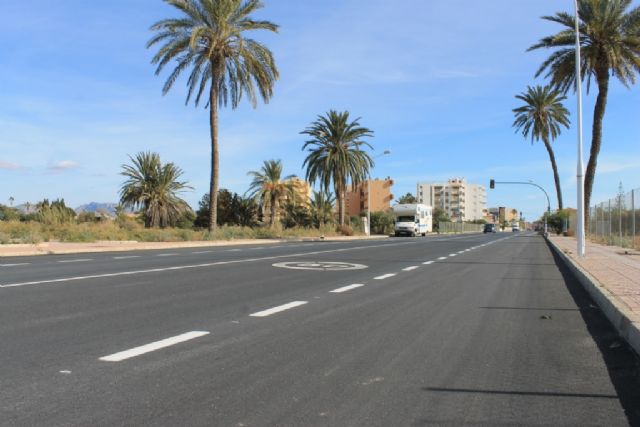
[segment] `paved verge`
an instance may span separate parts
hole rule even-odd
[[[608,319],[614,326],[622,338],[626,340],[636,353],[640,355],[640,254],[635,254],[620,248],[604,246],[589,242],[585,258],[579,258],[576,253],[576,238],[552,236],[548,240],[551,246],[566,264],[582,285],[596,302]]]

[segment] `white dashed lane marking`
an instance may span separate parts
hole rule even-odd
[[[364,284],[354,284],[346,286],[330,291],[332,293],[340,293],[350,291],[350,290],[365,286]]]
[[[295,301],[290,303],[275,307],[265,310],[251,314],[249,316],[256,317],[266,317],[271,315],[277,313],[293,308],[309,303],[306,301]]]
[[[166,253],[162,254],[158,254],[155,256],[159,257],[163,257],[176,256],[180,254],[177,253]]]
[[[390,274],[386,274],[379,276],[373,278],[376,280],[383,280],[392,277],[396,275],[396,273],[388,273]]]
[[[422,263],[424,264],[422,265],[429,265],[435,262],[433,261],[427,261]]]
[[[69,263],[82,262],[86,262],[94,260],[92,259],[75,259],[73,260],[66,260],[56,261],[59,263]]]
[[[416,269],[420,267],[417,266],[412,266],[402,269],[404,271],[411,271]]]
[[[14,263],[12,264],[0,264],[0,267],[13,267],[17,266],[30,265],[30,263]]]
[[[113,259],[118,260],[131,259],[135,258],[139,258],[141,256],[136,255],[133,255],[129,256],[117,256],[113,257]]]
[[[147,353],[164,348],[209,334],[207,331],[193,331],[172,337],[134,348],[99,358],[100,361],[114,362],[118,362]]]
[[[443,256],[441,257],[439,257],[438,260],[445,260],[448,258]]]

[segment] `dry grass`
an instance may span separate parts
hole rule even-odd
[[[263,227],[251,227],[225,226],[219,227],[216,233],[212,234],[205,230],[199,230],[172,228],[158,229],[145,229],[140,223],[130,220],[122,223],[111,221],[95,223],[89,223],[48,225],[36,222],[0,221],[0,244],[19,243],[27,243],[31,244],[50,241],[71,242],[121,241],[164,242],[218,240],[281,238],[292,238],[330,236],[336,236],[342,234],[332,226],[326,226],[321,229],[294,228],[288,229],[271,229]]]

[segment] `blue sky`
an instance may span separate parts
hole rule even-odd
[[[286,174],[302,174],[304,136],[299,134],[316,116],[330,109],[347,110],[375,132],[374,155],[389,149],[393,154],[378,158],[373,176],[394,178],[396,197],[415,190],[417,182],[459,177],[488,186],[489,178],[505,181],[533,180],[547,189],[555,206],[554,187],[547,154],[540,142],[532,145],[512,129],[515,95],[543,79],[534,80],[534,72],[549,52],[524,52],[540,38],[559,29],[538,17],[573,8],[571,0],[494,0],[482,2],[467,0],[408,0],[400,3],[383,0],[264,0],[265,6],[258,15],[282,26],[279,34],[259,36],[274,52],[281,74],[272,101],[253,110],[248,104],[221,112],[221,186],[243,194],[250,182],[246,171],[258,169],[265,159],[283,159]],[[178,82],[169,96],[160,95],[166,74],[156,78],[150,59],[153,53],[145,48],[151,23],[176,13],[160,0],[113,0],[102,2],[76,0],[0,2],[0,192],[0,204],[13,196],[17,203],[62,197],[73,207],[92,201],[116,202],[122,179],[119,173],[128,156],[144,150],[158,151],[163,160],[178,164],[195,190],[183,195],[194,207],[208,188],[209,162],[208,111],[185,104],[184,80]],[[598,201],[615,196],[620,181],[626,190],[640,187],[640,107],[638,86],[627,89],[612,80],[593,200]],[[488,205],[517,207],[529,218],[537,218],[545,209],[544,196],[533,187],[500,187],[488,193]],[[566,205],[575,207],[576,129],[569,129],[554,143]],[[590,141],[591,119],[596,90],[584,97],[585,165]],[[574,113],[575,98],[571,93],[565,105]]]

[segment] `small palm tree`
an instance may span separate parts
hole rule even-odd
[[[370,168],[373,167],[373,161],[369,154],[362,150],[363,145],[372,149],[371,145],[360,139],[366,137],[373,137],[373,130],[360,126],[359,119],[349,122],[349,111],[340,113],[331,109],[325,116],[321,116],[301,133],[312,137],[303,146],[303,150],[308,147],[308,154],[303,165],[307,168],[306,177],[312,184],[319,180],[322,190],[328,191],[332,182],[333,184],[338,204],[340,226],[344,225],[344,207],[348,181],[355,187],[368,177]]]
[[[538,86],[534,87],[528,87],[527,91],[515,97],[524,102],[523,106],[513,109],[515,119],[513,126],[527,138],[530,134],[532,145],[534,140],[542,140],[549,156],[554,177],[559,209],[563,209],[562,194],[557,166],[551,142],[557,138],[561,131],[561,126],[568,128],[570,123],[568,110],[561,103],[567,98],[549,86]]]
[[[178,197],[178,193],[191,188],[186,182],[177,181],[184,171],[172,163],[162,165],[159,154],[148,152],[140,152],[134,157],[129,156],[133,165],[123,165],[121,174],[127,178],[120,190],[120,203],[123,207],[142,208],[145,223],[145,227],[162,227],[173,226],[187,212],[192,210],[184,200]]]
[[[335,198],[332,193],[325,191],[314,191],[313,198],[311,201],[311,211],[314,222],[317,223],[319,228],[322,228],[325,224],[333,221],[334,217],[334,206]]]
[[[632,0],[578,0],[578,7],[581,54],[581,79],[587,79],[587,92],[593,77],[598,85],[598,95],[594,109],[590,155],[585,173],[585,221],[589,220],[588,213],[598,157],[602,141],[602,127],[608,94],[610,76],[614,75],[624,85],[628,87],[636,82],[636,73],[640,71],[640,6],[629,10]],[[529,51],[542,48],[555,50],[542,64],[536,73],[536,77],[546,72],[546,76],[551,78],[551,83],[565,93],[575,85],[575,29],[574,16],[564,12],[559,12],[552,16],[545,16],[541,18],[559,24],[565,28],[558,33],[541,39],[538,43],[530,47]]]
[[[211,163],[209,214],[209,230],[214,231],[217,221],[217,201],[219,182],[218,106],[226,106],[230,100],[232,109],[236,109],[245,93],[255,108],[258,95],[266,103],[272,96],[274,83],[279,76],[272,53],[263,44],[246,37],[246,33],[257,30],[277,32],[278,26],[268,21],[254,20],[251,15],[264,6],[260,0],[164,0],[181,12],[181,17],[161,20],[150,28],[157,34],[147,43],[147,48],[163,43],[152,60],[152,64],[157,64],[156,75],[168,64],[175,60],[176,66],[169,76],[163,88],[163,94],[168,93],[182,72],[191,69],[187,84],[188,88],[186,103],[195,95],[195,105],[198,106],[208,87],[208,93],[204,96],[210,109]]]
[[[254,177],[249,189],[249,196],[259,201],[263,207],[269,206],[270,210],[270,228],[275,227],[279,206],[281,201],[286,198],[294,199],[294,188],[291,179],[295,177],[293,174],[283,178],[282,173],[283,166],[281,160],[266,160],[259,171],[251,171],[247,174]]]

